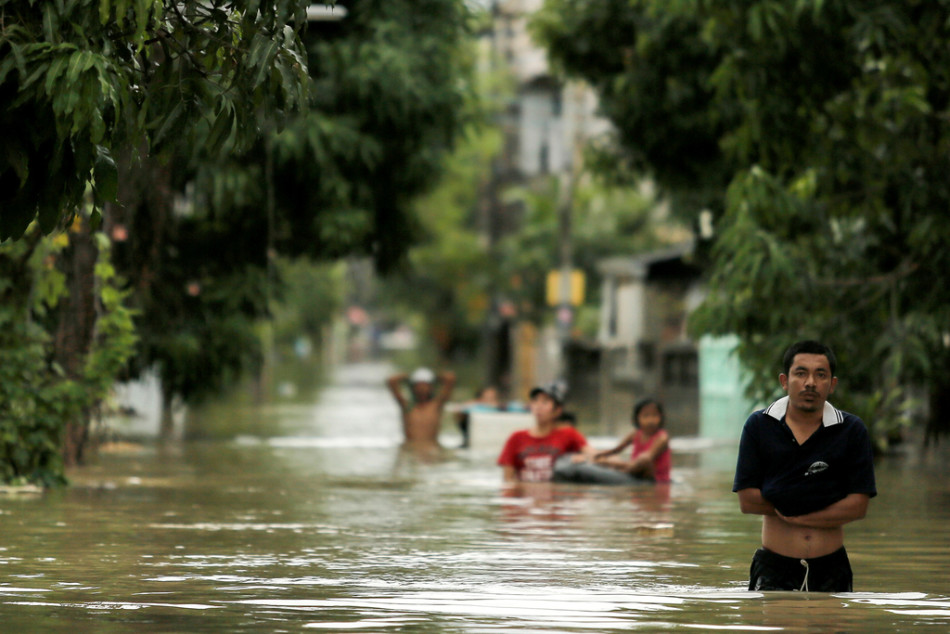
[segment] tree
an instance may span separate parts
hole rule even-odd
[[[712,78],[720,58],[719,51],[703,40],[703,23],[697,12],[665,10],[663,3],[646,0],[606,0],[597,3],[584,0],[547,0],[531,21],[532,33],[546,48],[553,67],[568,75],[582,78],[597,90],[601,112],[615,126],[613,138],[594,148],[594,160],[587,162],[602,175],[618,183],[634,184],[647,176],[659,186],[661,195],[671,201],[674,214],[695,223],[697,211],[706,208],[719,215],[723,206],[723,193],[734,166],[720,147],[720,140],[735,121],[735,106],[721,101],[715,109],[708,107],[716,93]]]
[[[115,197],[120,185],[115,157],[131,162],[136,156],[157,155],[176,143],[203,144],[220,150],[243,147],[256,137],[256,117],[260,111],[283,112],[300,105],[304,100],[306,68],[296,31],[304,24],[306,4],[303,0],[220,0],[167,3],[156,0],[65,0],[58,2],[0,0],[0,137],[5,141],[0,163],[0,240],[6,240],[0,259],[13,265],[5,271],[20,278],[2,280],[8,288],[25,288],[28,292],[9,293],[11,315],[31,329],[27,336],[7,340],[7,355],[33,359],[30,370],[10,377],[21,381],[0,400],[0,408],[20,415],[6,419],[17,429],[27,429],[28,413],[50,402],[63,404],[45,412],[47,436],[25,435],[14,441],[16,464],[48,464],[48,472],[34,471],[23,476],[49,483],[62,478],[61,467],[42,457],[45,451],[62,448],[66,464],[80,460],[94,406],[118,375],[130,344],[129,332],[110,326],[109,312],[102,309],[116,298],[96,280],[109,262],[101,235],[95,234],[104,206]],[[21,247],[29,254],[42,242],[41,233],[60,235],[70,243],[51,259],[63,276],[64,298],[43,322],[41,331],[33,321],[35,288],[46,278],[32,259],[18,254]],[[88,399],[49,399],[24,383],[72,392],[91,381],[97,386]],[[103,363],[97,351],[97,337],[113,337],[111,363]],[[34,404],[23,401],[32,392]],[[78,229],[56,234],[67,226]],[[112,306],[112,314],[127,314]]]
[[[948,64],[946,2],[920,3],[835,0],[798,2],[708,0],[665,3],[646,1],[611,6],[635,24],[690,24],[669,47],[674,61],[681,51],[700,51],[702,77],[691,64],[666,65],[664,86],[695,86],[702,90],[694,111],[708,132],[721,158],[699,171],[701,182],[714,182],[723,174],[730,185],[719,190],[722,216],[712,256],[709,297],[691,321],[694,333],[740,334],[739,356],[754,372],[759,397],[772,385],[780,351],[796,337],[824,338],[838,351],[844,375],[843,403],[867,419],[880,447],[896,436],[907,419],[913,386],[921,386],[929,396],[928,434],[947,430],[950,357],[945,325],[950,314],[950,298],[941,282],[950,263],[944,247],[950,228],[943,211],[950,202],[945,176],[948,166],[950,78],[944,71]],[[622,59],[629,49],[632,72],[639,76],[656,40],[654,31],[633,30],[625,43],[604,54]],[[651,137],[670,139],[674,146],[688,130],[678,116],[652,118]],[[574,72],[598,76],[598,86],[628,83],[627,71],[595,72],[576,56],[568,59]],[[657,111],[654,96],[645,91],[628,109],[617,103],[616,121]],[[587,23],[586,42],[605,36],[602,25]],[[553,11],[567,2],[548,2],[548,20],[554,24]],[[677,186],[657,168],[663,186]],[[548,33],[563,34],[568,27],[547,28]],[[635,145],[623,140],[624,149],[633,153]]]
[[[102,234],[95,236],[97,255],[94,265],[94,288],[91,310],[96,314],[96,325],[74,367],[66,367],[59,363],[58,351],[63,347],[51,334],[62,319],[61,305],[69,299],[68,275],[57,266],[62,254],[76,247],[65,233],[44,237],[34,223],[21,240],[0,244],[0,356],[4,360],[0,367],[0,481],[7,483],[34,483],[50,486],[63,484],[64,444],[72,450],[64,455],[80,457],[88,427],[77,423],[87,419],[111,389],[114,379],[132,352],[134,337],[131,314],[123,304],[125,295],[109,259],[109,242]]]
[[[434,184],[464,120],[467,62],[459,50],[469,24],[466,6],[454,0],[430,0],[423,2],[337,2],[337,9],[348,10],[339,21],[311,23],[302,35],[309,74],[307,107],[291,115],[260,113],[253,140],[238,151],[220,152],[200,135],[214,133],[209,127],[194,134],[201,142],[168,146],[171,161],[145,163],[123,181],[140,183],[119,194],[125,208],[113,212],[110,221],[122,226],[129,239],[116,248],[117,261],[134,288],[140,338],[135,370],[158,370],[167,404],[179,397],[190,403],[220,389],[242,374],[259,370],[263,357],[256,325],[267,318],[285,290],[279,258],[306,258],[323,263],[350,256],[371,256],[381,270],[400,266],[411,243],[419,237],[411,201]],[[338,303],[336,290],[315,298],[329,306]]]
[[[414,209],[420,227],[415,242],[408,252],[408,266],[388,274],[379,289],[378,305],[385,306],[384,319],[411,323],[421,318],[424,324],[426,343],[432,346],[431,352],[445,360],[474,353],[479,344],[486,319],[491,309],[492,291],[498,284],[498,268],[491,244],[485,237],[482,198],[486,173],[500,145],[500,134],[483,123],[470,126],[453,153],[446,158],[440,182],[433,190],[415,202]]]
[[[269,140],[272,153],[276,217],[274,231],[276,247],[282,253],[327,259],[347,255],[372,256],[381,272],[403,265],[408,248],[420,237],[412,205],[415,199],[433,188],[443,170],[443,163],[470,114],[466,104],[471,88],[471,62],[464,48],[471,17],[465,3],[455,0],[360,0],[338,3],[350,10],[340,22],[313,25],[304,37],[312,82],[310,109]],[[249,156],[258,163],[264,151]]]
[[[500,166],[503,147],[502,113],[512,103],[514,78],[506,73],[484,71],[475,75],[476,94],[468,109],[474,113],[463,140],[448,159],[440,185],[415,205],[420,227],[418,243],[409,251],[409,267],[389,277],[380,290],[381,302],[395,319],[408,323],[422,322],[426,343],[432,342],[435,355],[456,361],[478,355],[483,374],[479,381],[499,382],[510,369],[510,359],[494,347],[506,347],[507,331],[500,323],[515,319],[542,324],[553,318],[545,297],[546,277],[558,260],[558,207],[562,198],[558,179],[542,177],[530,184],[503,183]],[[596,263],[602,257],[655,246],[663,241],[654,230],[665,221],[650,223],[659,217],[657,201],[652,196],[601,177],[592,179],[584,175],[573,192],[574,261],[587,275],[587,305],[581,308],[574,332],[592,336],[596,328],[596,304],[599,288]]]
[[[0,240],[20,236],[35,217],[47,234],[71,215],[83,198],[87,183],[91,183],[97,207],[116,197],[117,177],[114,157],[124,148],[145,146],[152,152],[206,127],[210,129],[208,143],[213,147],[254,138],[256,112],[267,100],[276,109],[292,108],[301,102],[306,69],[294,30],[304,24],[307,3],[302,0],[220,0],[167,3],[160,0],[68,0],[47,3],[36,0],[1,0],[2,32],[0,39],[0,102],[3,108],[0,130],[6,148],[0,160]]]

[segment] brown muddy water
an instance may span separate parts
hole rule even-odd
[[[515,493],[502,489],[494,452],[452,451],[441,461],[421,461],[400,452],[397,413],[382,385],[383,365],[342,367],[313,403],[223,407],[205,415],[225,417],[242,435],[170,443],[99,456],[94,463],[71,473],[72,487],[38,496],[0,497],[0,629],[4,632],[604,632],[616,631],[851,632],[950,632],[950,471],[937,460],[886,458],[877,463],[879,496],[873,500],[868,518],[849,527],[846,539],[855,573],[855,594],[750,593],[745,590],[749,560],[758,540],[759,519],[740,515],[731,484],[735,448],[677,438],[674,457],[674,484],[667,488],[541,485]],[[595,444],[610,445],[614,438],[594,438]],[[447,433],[444,444],[454,447],[458,440]]]

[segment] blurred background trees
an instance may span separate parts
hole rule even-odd
[[[456,52],[467,28],[468,10],[461,2],[338,2],[335,9],[303,1],[123,2],[76,0],[59,3],[7,0],[0,5],[4,17],[0,73],[5,149],[0,167],[3,184],[2,237],[24,238],[28,253],[11,252],[10,273],[29,276],[8,284],[23,289],[15,319],[30,321],[30,304],[49,260],[29,257],[45,233],[57,234],[70,225],[70,248],[59,251],[54,266],[64,274],[64,302],[83,302],[66,308],[58,337],[38,336],[38,362],[47,380],[36,385],[59,385],[59,375],[77,375],[96,337],[104,335],[104,288],[96,286],[95,267],[106,255],[95,243],[99,223],[114,244],[113,260],[126,289],[138,342],[127,377],[148,370],[160,376],[164,402],[197,400],[260,367],[263,351],[257,325],[283,290],[281,257],[329,260],[356,254],[373,258],[382,271],[402,262],[414,232],[409,201],[437,181],[441,156],[449,151],[464,119],[465,59]],[[67,437],[65,462],[80,460],[92,413],[85,407],[83,413],[64,412],[43,431],[42,444],[55,452]],[[12,337],[8,357],[33,340]],[[327,312],[307,311],[306,319],[325,319]],[[12,398],[3,404],[10,411],[24,407]],[[336,290],[323,299],[333,307]],[[120,375],[110,368],[109,384]],[[18,474],[36,480],[36,471]]]
[[[864,416],[881,447],[899,437],[912,412],[926,412],[928,436],[947,429],[950,299],[939,282],[947,268],[947,223],[948,99],[946,3],[824,1],[739,3],[726,0],[690,2],[548,0],[536,26],[553,57],[569,72],[594,83],[617,130],[615,154],[619,162],[649,173],[677,204],[676,210],[695,224],[704,210],[716,218],[714,247],[708,258],[710,288],[705,304],[692,318],[693,333],[736,334],[740,336],[739,356],[754,375],[750,390],[758,399],[772,396],[781,350],[794,339],[809,337],[825,340],[839,353],[842,378],[840,404]],[[920,393],[928,406],[921,410],[913,397]]]
[[[167,413],[177,398],[188,404],[218,391],[243,375],[260,371],[264,350],[256,329],[285,291],[282,258],[327,262],[349,257],[370,257],[381,272],[400,267],[416,235],[412,200],[438,182],[442,162],[465,121],[468,63],[461,51],[469,19],[465,5],[449,0],[422,3],[366,1],[327,6],[300,34],[305,53],[307,102],[292,114],[258,112],[255,136],[246,148],[224,151],[212,145],[178,144],[166,164],[143,165],[145,169],[122,180],[131,186],[123,209],[110,216],[130,237],[117,253],[118,263],[133,285],[140,343],[133,370],[158,372]],[[341,299],[334,294],[317,296],[328,308],[337,306]],[[329,320],[335,313],[325,309],[319,317]]]

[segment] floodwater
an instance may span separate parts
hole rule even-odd
[[[790,632],[950,631],[950,473],[935,460],[883,459],[877,466],[879,493],[867,518],[848,527],[846,539],[855,573],[855,594],[745,592],[748,564],[758,539],[759,518],[740,515],[731,486],[734,447],[710,447],[680,438],[674,449],[674,484],[667,488],[539,485],[516,492],[501,488],[494,452],[450,451],[443,461],[422,461],[400,453],[396,410],[382,386],[383,365],[341,367],[316,401],[220,410],[242,433],[236,437],[209,437],[106,454],[71,474],[72,487],[42,495],[0,497],[0,628],[5,632],[540,632],[679,631]]]

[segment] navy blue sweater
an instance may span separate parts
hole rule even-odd
[[[741,438],[733,491],[758,487],[765,499],[773,504],[779,512],[790,517],[819,511],[853,493],[861,493],[873,498],[876,494],[872,450],[866,427],[857,416],[841,411],[826,403],[822,425],[800,446],[785,419],[788,398],[784,397],[763,410],[753,412],[746,421]]]

